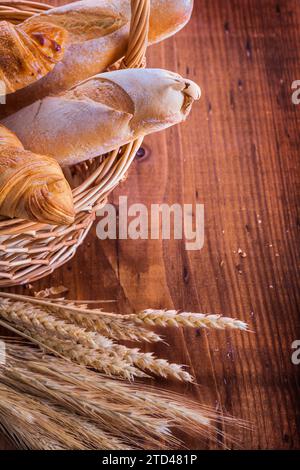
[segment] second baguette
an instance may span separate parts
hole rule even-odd
[[[55,157],[62,166],[71,165],[92,158],[110,151],[141,136],[161,130],[184,120],[190,111],[193,101],[200,98],[200,88],[193,82],[187,79],[183,79],[180,75],[159,69],[129,69],[100,74],[78,85],[71,90],[56,97],[48,97],[38,101],[3,120],[3,124],[13,130],[30,151]]]

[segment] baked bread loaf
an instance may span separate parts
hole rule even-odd
[[[110,151],[141,136],[161,130],[184,120],[190,111],[193,101],[200,98],[200,88],[193,82],[183,78],[177,74],[158,69],[125,69],[97,75],[83,82],[72,89],[56,97],[47,97],[34,103],[3,120],[3,124],[14,131],[28,149],[34,152],[52,156],[63,166],[74,164]]]
[[[71,190],[63,175],[61,168],[53,158],[35,154],[25,150],[19,139],[8,129],[0,125],[0,214],[9,217],[16,217],[33,221],[58,225],[70,225],[74,220],[74,210],[72,194]]]
[[[61,27],[40,19],[31,24],[27,23],[19,26],[15,26],[7,21],[0,21],[0,80],[5,84],[5,94],[9,94],[30,84],[46,75],[63,56],[67,32]],[[3,96],[3,91],[0,92]]]
[[[130,0],[83,0],[46,11],[25,21],[24,25],[31,26],[41,21],[46,21],[56,26],[62,27],[68,31],[68,36],[66,50],[63,60],[58,64],[50,74],[26,89],[8,98],[6,106],[0,108],[0,116],[3,117],[45,96],[54,95],[69,89],[76,84],[96,74],[103,72],[110,66],[124,56],[127,47],[130,25],[131,11]],[[149,32],[149,44],[160,41],[174,34],[186,24],[190,18],[193,6],[193,0],[151,0],[151,8]]]

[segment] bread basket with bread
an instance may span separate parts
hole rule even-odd
[[[181,29],[189,21],[194,0],[84,0],[55,8],[33,1],[0,1],[0,80],[6,87],[5,104],[0,107],[0,286],[18,285],[34,281],[50,273],[72,257],[92,226],[96,212],[105,202],[108,195],[124,178],[142,142],[144,136],[183,121],[188,114],[194,101],[200,98],[200,89],[196,84],[172,72],[145,68],[145,54],[148,45],[163,40]]]

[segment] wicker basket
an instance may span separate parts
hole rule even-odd
[[[0,287],[25,284],[34,281],[51,273],[55,269],[69,260],[73,257],[78,246],[82,243],[93,223],[96,211],[105,203],[107,195],[112,191],[125,176],[142,142],[141,138],[110,153],[69,169],[71,173],[76,173],[76,178],[80,177],[80,184],[73,189],[73,194],[76,214],[74,223],[70,226],[55,226],[30,222],[19,219],[1,219],[0,224]],[[131,0],[132,13],[128,49],[125,57],[121,63],[121,67],[139,68],[143,66],[147,43],[150,8],[150,0]],[[14,23],[19,23],[36,13],[50,9],[52,6],[28,1],[12,1],[0,1],[0,20],[7,20]]]

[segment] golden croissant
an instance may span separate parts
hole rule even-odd
[[[16,217],[44,223],[59,225],[70,225],[74,220],[74,210],[72,193],[59,165],[53,158],[33,153],[25,150],[22,144],[16,136],[5,127],[0,125],[0,214],[9,217]]]
[[[37,22],[31,25],[26,23],[16,26],[6,21],[0,21],[0,80],[4,85],[4,91],[0,90],[0,95],[8,94],[25,87],[41,78],[51,71],[57,62],[59,62],[63,57],[67,37],[67,33],[64,28],[42,21]]]

